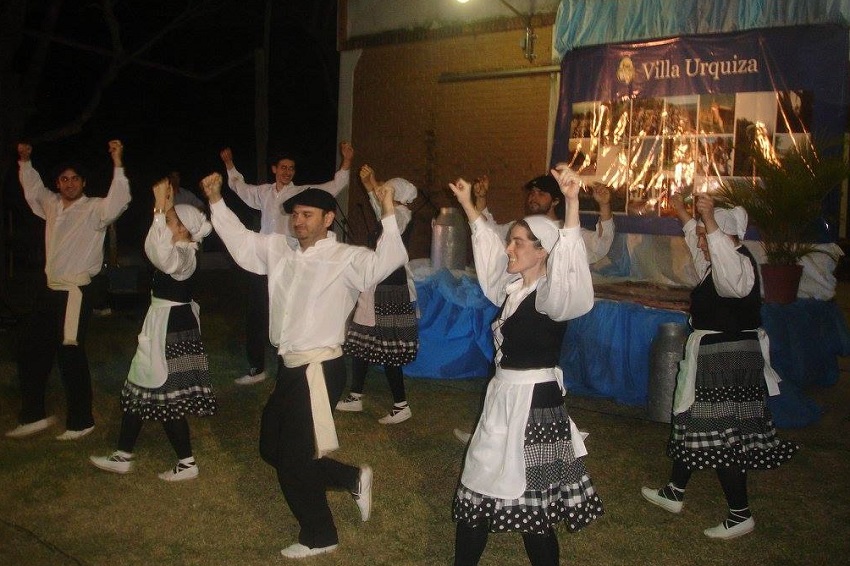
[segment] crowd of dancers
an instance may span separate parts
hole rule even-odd
[[[379,236],[371,248],[338,242],[332,228],[338,206],[335,197],[348,183],[355,149],[343,142],[341,167],[330,182],[312,187],[294,185],[296,160],[289,154],[272,159],[273,184],[249,185],[235,167],[230,149],[221,150],[228,186],[247,204],[261,212],[260,232],[247,229],[221,198],[225,177],[215,172],[201,180],[211,216],[191,204],[176,203],[180,183],[166,178],[153,185],[154,211],[143,249],[153,267],[151,299],[121,396],[122,419],[114,452],[89,458],[101,470],[122,474],[134,471],[134,447],[146,420],[161,423],[178,461],[158,476],[168,482],[198,478],[187,417],[214,415],[217,408],[193,293],[199,243],[214,229],[239,267],[252,274],[246,336],[248,371],[235,382],[246,386],[266,380],[265,349],[269,341],[277,352],[276,382],[260,418],[259,453],[276,471],[280,489],[300,528],[295,542],[280,551],[285,558],[298,559],[334,551],[340,543],[326,494],[331,488],[350,492],[365,522],[372,516],[372,468],[350,465],[329,456],[339,445],[332,410],[361,411],[368,364],[383,365],[394,401],[381,424],[400,425],[414,416],[404,389],[403,366],[415,358],[418,350],[416,298],[404,242],[417,189],[401,177],[380,182],[372,168],[364,164],[358,173],[379,225]],[[589,264],[605,256],[614,234],[609,191],[597,186],[592,194],[599,207],[599,223],[594,231],[579,226],[580,177],[563,163],[525,185],[525,217],[499,226],[486,206],[489,178],[457,179],[448,185],[470,222],[476,275],[485,296],[500,308],[491,326],[495,356],[477,424],[470,436],[451,511],[456,525],[454,564],[478,564],[490,533],[520,532],[531,565],[559,564],[558,524],[574,532],[603,516],[603,504],[586,467],[584,436],[566,410],[559,356],[568,321],[590,311],[594,298]],[[680,513],[689,479],[695,470],[715,469],[728,504],[726,520],[704,531],[709,538],[728,539],[748,534],[756,528],[747,497],[747,470],[774,468],[791,458],[798,447],[778,439],[764,397],[776,391],[776,376],[765,357],[768,339],[761,328],[758,272],[751,254],[740,244],[748,220],[744,209],[718,209],[709,195],[697,195],[694,218],[680,199],[672,201],[701,280],[691,294],[691,332],[677,383],[668,453],[673,463],[669,482],[661,488],[642,488],[643,498],[669,512]],[[58,440],[77,441],[93,431],[92,388],[84,341],[92,306],[91,280],[101,270],[105,229],[125,211],[132,197],[123,166],[123,144],[116,139],[107,145],[115,173],[105,198],[86,197],[86,172],[78,162],[60,164],[50,191],[31,163],[32,146],[19,143],[19,178],[31,211],[45,220],[45,279],[19,337],[18,368],[21,398],[20,423],[5,436],[22,439],[52,427],[56,419],[45,411],[47,377],[56,358],[67,399],[67,419]],[[346,355],[353,372],[349,394],[343,395],[348,382]]]

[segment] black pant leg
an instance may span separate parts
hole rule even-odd
[[[406,402],[406,395],[403,372],[401,367],[397,366],[385,366],[384,367],[386,378],[392,394],[394,403]]]
[[[279,364],[277,384],[264,410],[261,434],[261,449],[264,459],[275,463],[279,483],[284,496],[301,528],[298,541],[308,547],[320,547],[337,544],[338,537],[326,496],[326,489],[339,487],[350,490],[355,488],[359,472],[358,468],[327,458],[315,459],[315,446],[312,415],[306,376],[306,367],[286,368],[283,364]],[[331,408],[335,405],[345,385],[345,367],[342,357],[324,364]]]
[[[92,409],[92,385],[88,359],[85,347],[88,325],[91,314],[91,298],[92,290],[88,285],[80,288],[83,294],[77,331],[77,346],[63,345],[59,348],[58,356],[60,375],[65,389],[68,408],[66,426],[67,430],[82,430],[94,425]],[[68,292],[57,292],[64,295],[64,302],[67,306]],[[64,321],[65,308],[62,308],[62,320]]]
[[[191,458],[192,454],[190,431],[187,419],[183,418],[162,422],[163,428],[170,443],[179,459]]]
[[[47,382],[60,345],[64,311],[64,304],[59,293],[50,291],[45,287],[39,290],[32,310],[23,323],[18,339],[17,356],[18,373],[22,402],[19,423],[26,424],[46,418],[45,399]]]
[[[463,521],[459,521],[456,526],[455,543],[455,551],[454,566],[473,566],[477,565],[486,547],[488,536],[488,529],[482,526],[474,527]]]
[[[122,418],[117,448],[122,451],[132,453],[144,423],[143,419],[139,416],[133,413],[124,412]]]
[[[267,276],[247,272],[248,282],[247,286],[246,327],[246,355],[249,368],[255,368],[259,371],[265,371],[265,361],[266,349],[269,342],[269,308]]]
[[[351,356],[352,379],[351,392],[362,394],[364,390],[366,376],[369,366],[368,362],[355,356]]]

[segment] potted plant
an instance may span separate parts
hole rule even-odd
[[[843,147],[837,144],[803,143],[800,147],[781,156],[774,154],[772,150],[764,151],[754,141],[747,154],[753,165],[753,176],[747,179],[741,178],[733,179],[721,185],[715,196],[725,206],[743,206],[748,213],[750,221],[757,227],[766,257],[766,264],[762,264],[761,270],[766,302],[789,303],[795,301],[802,270],[799,260],[811,253],[826,253],[817,248],[816,243],[822,221],[824,198],[850,175],[850,168],[843,155]]]

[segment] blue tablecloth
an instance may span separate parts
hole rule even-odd
[[[660,324],[668,322],[687,324],[687,315],[682,312],[651,308],[628,302],[598,300],[589,313],[570,322],[563,346],[561,362],[569,394],[612,398],[623,405],[646,406],[649,375],[650,346]],[[783,380],[780,386],[781,394],[768,400],[776,425],[784,428],[801,427],[818,421],[822,409],[802,392],[809,385],[833,385],[839,378],[838,356],[850,356],[850,331],[841,311],[834,302],[804,299],[789,305],[765,304],[762,309],[763,325],[771,338],[771,362]],[[457,277],[445,269],[416,282],[420,312],[420,348],[418,357],[403,369],[408,376],[444,379],[486,377],[493,355],[490,324],[498,309],[484,297],[475,279],[466,275]]]
[[[476,280],[468,276],[455,277],[450,271],[443,269],[424,279],[415,281],[418,305],[420,310],[419,331],[419,349],[417,357],[413,362],[404,366],[404,373],[409,376],[430,378],[453,379],[479,377],[487,377],[494,352],[490,325],[498,309],[483,294]]]
[[[561,362],[568,394],[613,398],[618,403],[637,406],[646,406],[649,375],[649,358],[650,346],[660,324],[671,322],[687,325],[688,315],[682,312],[650,308],[634,303],[605,300],[597,300],[593,308],[588,314],[570,321],[562,349]]]

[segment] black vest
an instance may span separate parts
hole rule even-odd
[[[504,338],[501,348],[502,355],[500,366],[507,369],[526,369],[556,367],[559,363],[562,343],[567,327],[567,321],[556,322],[544,314],[540,313],[535,309],[536,289],[521,302],[516,311],[501,325],[501,331]],[[497,316],[497,320],[504,307],[504,303]]]
[[[178,281],[169,275],[155,269],[152,278],[151,285],[151,289],[153,296],[158,298],[177,302],[186,303],[192,301],[192,295],[193,281],[197,273],[198,269],[186,280],[182,281]]]
[[[755,281],[752,289],[746,297],[740,298],[728,298],[720,297],[716,290],[711,273],[692,291],[690,311],[694,329],[721,331],[733,333],[757,328],[761,326],[761,305],[759,272],[754,258],[746,247],[740,246],[737,252],[747,257],[752,265],[755,273]]]

